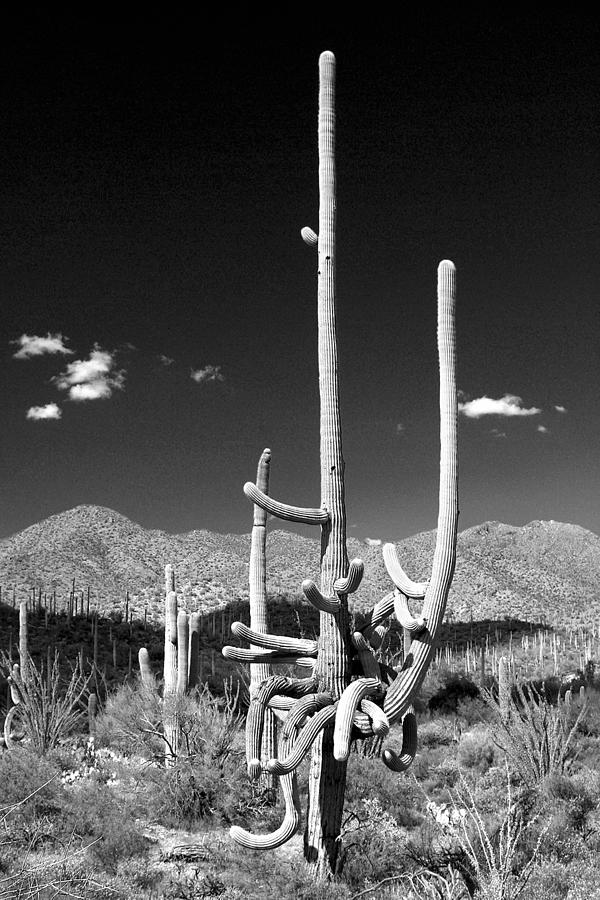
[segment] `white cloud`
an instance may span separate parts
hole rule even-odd
[[[459,412],[469,418],[480,418],[486,415],[493,415],[506,417],[529,416],[536,415],[541,413],[541,409],[533,407],[525,409],[522,405],[522,399],[515,395],[506,394],[502,398],[494,399],[485,396],[468,401],[459,402],[458,406]]]
[[[396,428],[396,434],[400,434],[404,432],[405,430],[405,426],[401,423],[397,423]]]
[[[491,429],[490,434],[496,438],[505,438],[507,437],[506,432],[504,432],[496,428],[492,428],[494,429]]]
[[[26,418],[34,420],[57,420],[61,418],[62,412],[56,403],[49,403],[44,406],[36,406],[32,407],[27,411]]]
[[[201,384],[212,382],[224,381],[226,377],[222,374],[220,366],[207,365],[203,368],[195,370],[191,370],[191,377],[196,383]]]
[[[368,546],[373,547],[377,547],[382,545],[382,540],[380,539],[374,539],[366,537],[364,542]]]
[[[60,390],[67,390],[69,399],[75,401],[82,401],[109,398],[115,390],[123,388],[125,379],[124,372],[116,370],[114,354],[103,350],[97,344],[87,360],[76,360],[69,364],[64,372],[52,379]]]
[[[562,414],[566,413],[567,411],[567,409],[563,406],[559,405],[555,405],[554,409],[558,412]]]
[[[24,334],[16,340],[9,342],[12,344],[18,345],[20,349],[12,355],[16,359],[26,359],[47,354],[52,355],[57,354],[72,355],[73,351],[66,347],[64,343],[65,339],[61,333],[52,334],[48,333],[46,337],[34,336]]]
[[[547,427],[542,425],[538,425],[537,430],[539,433],[543,433],[544,434],[548,433],[548,429]]]
[[[164,354],[159,354],[158,359],[163,366],[168,367],[172,365],[175,361],[174,359]]]

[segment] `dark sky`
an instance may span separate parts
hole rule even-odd
[[[600,533],[599,472],[600,255],[598,251],[600,28],[592,18],[497,23],[401,17],[376,31],[361,23],[348,31],[290,24],[275,34],[251,16],[232,27],[224,14],[221,26],[155,18],[134,25],[32,18],[3,33],[1,59],[0,197],[2,240],[0,275],[3,363],[0,535],[8,535],[51,514],[85,502],[110,506],[145,526],[180,532],[196,528],[236,532],[251,530],[251,506],[241,493],[265,445],[273,450],[271,493],[289,503],[311,506],[319,503],[318,410],[316,347],[316,256],[299,238],[300,227],[318,225],[317,120],[318,55],[327,48],[337,56],[338,272],[339,351],[350,535],[390,540],[436,526],[438,445],[435,284],[438,261],[452,258],[458,269],[459,384],[465,405],[460,424],[461,529],[489,519],[521,524],[537,518],[574,522]]]

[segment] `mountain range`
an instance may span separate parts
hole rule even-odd
[[[250,534],[218,534],[203,529],[176,535],[157,530],[148,530],[109,508],[85,505],[52,516],[0,542],[0,585],[4,602],[29,596],[33,588],[49,594],[55,591],[60,604],[69,596],[74,580],[76,592],[90,592],[91,604],[102,611],[121,606],[128,591],[131,607],[137,614],[145,607],[159,616],[164,583],[164,566],[170,562],[175,568],[178,589],[190,607],[208,610],[247,597]],[[492,521],[465,530],[459,534],[456,569],[448,605],[448,616],[457,621],[515,618],[528,622],[594,626],[600,615],[600,536],[575,525],[550,521],[534,521],[519,527]],[[319,541],[291,532],[275,529],[268,534],[267,555],[268,590],[272,594],[301,598],[300,586],[304,577],[318,578]],[[364,559],[366,573],[358,593],[350,599],[357,609],[365,610],[390,590],[391,584],[385,570],[380,547],[349,538],[348,555]],[[415,580],[428,579],[435,543],[435,530],[414,535],[397,543],[399,557],[407,573]]]

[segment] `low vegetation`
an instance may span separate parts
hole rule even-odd
[[[431,674],[424,688],[419,716],[419,751],[412,770],[398,776],[372,758],[378,754],[368,741],[358,742],[350,758],[343,829],[344,867],[338,881],[322,887],[308,879],[296,847],[264,853],[232,847],[227,831],[232,822],[256,831],[271,831],[282,818],[281,802],[249,783],[244,767],[243,702],[231,686],[218,698],[204,685],[179,700],[178,716],[186,737],[175,766],[164,766],[155,696],[134,682],[111,691],[96,721],[96,736],[67,734],[44,752],[25,736],[16,749],[0,754],[0,817],[2,821],[0,888],[1,897],[230,898],[324,897],[329,900],[447,898],[578,900],[600,897],[600,877],[596,862],[600,844],[600,684],[588,682],[585,703],[553,705],[537,691],[514,688],[509,716],[504,718],[494,686],[482,696],[471,679],[441,670]],[[300,791],[307,793],[306,764],[299,773]]]

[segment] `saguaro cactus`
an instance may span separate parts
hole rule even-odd
[[[384,763],[397,772],[410,766],[416,751],[416,721],[411,703],[426,674],[444,612],[455,564],[458,507],[457,490],[457,403],[455,377],[455,269],[453,263],[443,260],[438,269],[438,344],[440,368],[440,479],[438,531],[430,581],[415,583],[404,573],[393,544],[384,546],[384,561],[395,588],[373,607],[362,630],[351,632],[347,597],[359,588],[363,572],[362,560],[348,561],[336,333],[335,277],[336,270],[335,59],[329,51],[320,56],[319,119],[319,235],[304,227],[301,234],[308,246],[318,246],[318,350],[320,407],[321,501],[318,508],[296,507],[274,500],[259,486],[249,483],[243,488],[248,498],[261,509],[284,520],[312,524],[321,527],[320,587],[309,577],[301,585],[307,600],[320,611],[320,635],[316,642],[263,633],[235,622],[231,629],[259,649],[223,648],[225,657],[255,663],[279,664],[294,661],[310,668],[308,678],[293,678],[276,675],[266,678],[252,697],[247,720],[247,751],[249,776],[257,779],[262,769],[260,750],[265,716],[270,708],[287,715],[279,757],[267,761],[267,770],[280,776],[287,811],[280,829],[269,835],[253,835],[236,826],[230,831],[234,839],[247,847],[272,849],[290,838],[299,827],[300,815],[294,777],[295,769],[310,749],[311,757],[304,854],[319,875],[329,875],[338,869],[347,759],[353,739],[371,735],[386,736],[394,722],[402,722],[402,749],[384,751]],[[373,651],[381,644],[386,619],[395,614],[406,634],[404,663],[398,672],[378,662]],[[424,602],[420,617],[411,613],[408,600]]]
[[[163,729],[166,748],[165,761],[166,765],[173,765],[177,759],[179,740],[179,728],[176,699],[198,685],[200,653],[199,638],[200,618],[198,613],[189,614],[183,609],[178,610],[173,567],[168,564],[165,568],[165,629],[163,679]],[[153,691],[158,688],[151,668],[149,654],[147,648],[143,647],[137,652],[141,678],[144,686]]]

